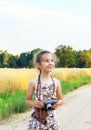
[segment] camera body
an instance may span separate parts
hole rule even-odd
[[[44,103],[44,109],[48,110],[52,110],[52,105],[53,105],[58,102],[57,101],[56,99],[47,99],[49,100],[45,100],[41,101]]]

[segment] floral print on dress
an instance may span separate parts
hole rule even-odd
[[[51,111],[48,110],[47,124],[46,125],[40,124],[41,123],[32,117],[30,117],[29,124],[27,130],[40,130],[40,126],[41,128],[41,130],[60,130],[60,129],[56,120],[55,110],[49,110]],[[41,96],[40,94],[41,100],[45,100],[53,98],[56,98],[56,89],[53,95],[54,88],[53,83],[54,82],[49,82],[51,83],[41,83]],[[35,101],[38,100],[37,95],[36,97],[37,89],[36,87],[35,89],[34,94],[35,100],[34,98]],[[38,82],[38,78],[36,78],[37,84]],[[32,113],[35,109],[34,107],[32,110]],[[37,85],[36,86],[37,88]]]

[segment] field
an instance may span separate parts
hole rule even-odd
[[[23,112],[30,108],[26,106],[25,102],[26,90],[28,86],[29,81],[33,78],[38,75],[38,70],[34,69],[10,69],[4,68],[6,69],[0,69],[0,120],[4,119],[5,118],[10,116],[11,114],[16,113]],[[54,77],[59,79],[62,87],[63,94],[65,94],[85,84],[90,84],[91,82],[91,69],[83,68],[85,69],[73,68],[57,68],[50,74]]]
[[[38,71],[35,69],[10,69],[4,68],[6,69],[0,69],[0,93],[3,92],[4,92],[8,90],[13,90],[11,91],[18,89],[22,90],[26,90],[27,88],[27,87],[29,80],[30,80],[36,76],[38,75]],[[90,77],[91,75],[91,69],[83,68],[85,69],[73,68],[75,69],[71,68],[57,68],[52,72],[52,76],[53,76],[57,78],[61,81],[69,81],[73,79],[76,79],[80,77]]]

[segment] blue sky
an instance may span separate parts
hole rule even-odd
[[[0,50],[6,50],[11,53],[14,54],[19,54],[23,52],[31,51],[36,48],[40,48],[48,50],[54,52],[56,47],[60,45],[60,44],[70,46],[74,49],[77,50],[82,50],[87,49],[85,50],[91,49],[91,1],[89,0],[74,0],[76,1],[70,0],[14,0],[0,0]]]

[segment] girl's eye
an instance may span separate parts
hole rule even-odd
[[[53,58],[51,61],[54,62]]]
[[[49,62],[49,60],[45,60],[45,62]]]
[[[50,62],[50,61],[46,59],[45,62]],[[53,58],[52,60],[51,58],[51,62],[54,62]]]

